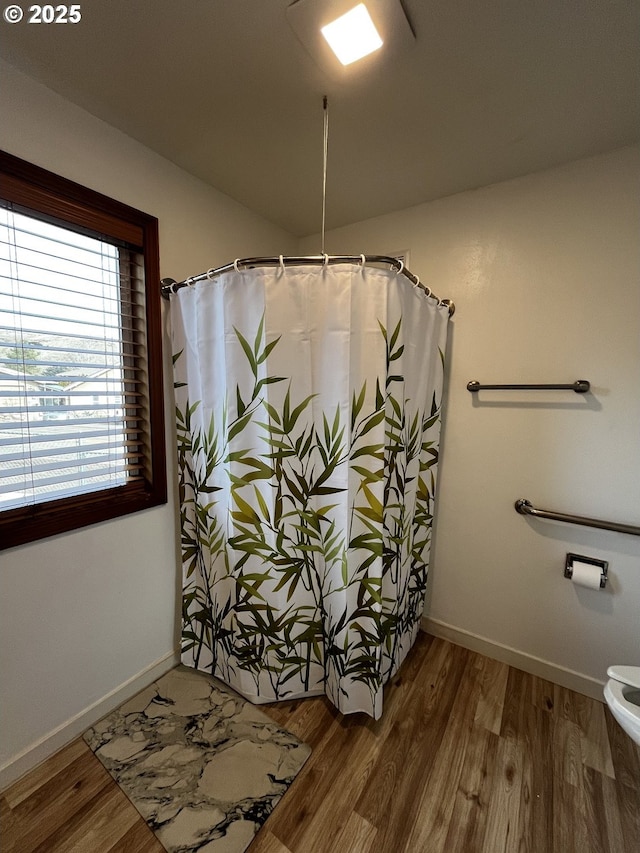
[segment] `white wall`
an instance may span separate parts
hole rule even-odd
[[[334,253],[387,253],[409,249],[411,269],[441,297],[453,298],[458,308],[450,328],[448,405],[444,424],[436,532],[427,625],[430,630],[596,696],[609,663],[640,663],[640,538],[548,521],[531,521],[516,514],[513,501],[524,496],[540,507],[640,525],[640,150],[629,148],[366,221],[327,234],[327,251]],[[576,588],[562,576],[567,551],[609,560],[610,582],[605,592]],[[490,383],[570,382],[584,378],[592,382],[592,393],[584,398],[571,392],[481,392],[477,398],[465,389],[469,379]],[[301,251],[315,251],[317,237],[302,240]]]
[[[10,781],[117,704],[117,700],[171,665],[178,645],[178,575],[176,549],[175,508],[172,495],[168,505],[0,553],[0,682],[1,702],[0,785]],[[149,150],[1,62],[2,86],[0,90],[0,148],[152,214],[159,218],[161,275],[178,279],[241,256],[293,252],[296,243],[290,235],[190,176]],[[165,339],[165,385],[170,493],[174,477],[171,428],[173,416],[169,344]]]

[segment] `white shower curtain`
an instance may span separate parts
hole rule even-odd
[[[353,263],[327,266],[262,268],[230,273],[180,289],[172,298],[183,570],[183,662],[216,675],[254,703],[324,694],[344,713],[363,711],[378,719],[382,711],[382,688],[399,666],[416,638],[424,603],[432,525],[448,310],[398,272]]]

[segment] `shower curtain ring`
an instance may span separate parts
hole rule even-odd
[[[364,266],[366,262],[366,258],[364,254],[361,254],[360,257],[360,262],[362,266]]]
[[[239,264],[239,258],[236,258],[233,263],[234,269],[237,272],[241,271],[239,269],[238,262]]]
[[[400,265],[397,271],[399,273],[397,274],[401,274],[403,272],[404,268],[404,263],[402,260],[398,260]]]
[[[285,271],[285,265],[283,255],[279,255],[279,263],[282,273],[286,272]]]
[[[325,253],[324,252],[322,256],[323,258],[323,267],[327,267],[329,262],[329,255]]]
[[[207,270],[206,275],[207,278],[210,282],[213,278],[215,273],[215,269],[213,268],[209,268],[211,269]]]

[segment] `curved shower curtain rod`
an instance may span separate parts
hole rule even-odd
[[[324,255],[309,256],[280,256],[243,258],[178,282],[169,278],[161,279],[161,293],[164,298],[168,298],[179,289],[203,281],[210,280],[221,274],[232,270],[249,269],[260,266],[299,265],[316,265],[321,264],[328,265],[344,263],[386,264],[405,275],[414,284],[448,308],[450,318],[455,312],[455,304],[449,299],[438,299],[427,286],[422,284],[419,278],[406,269],[403,262],[395,257],[380,255]]]

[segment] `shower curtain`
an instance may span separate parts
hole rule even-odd
[[[382,712],[382,688],[401,664],[416,637],[424,604],[434,504],[448,310],[397,271],[347,263],[313,267],[292,266],[234,271],[181,289],[172,298],[172,310],[183,575],[183,664],[212,673],[254,703],[324,694],[344,713],[363,711],[377,719]]]

